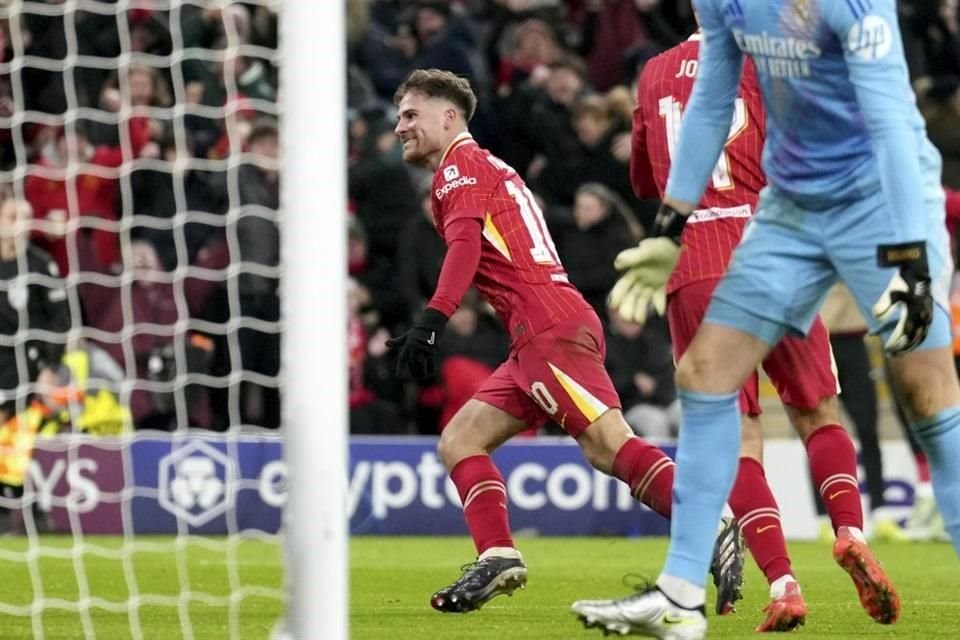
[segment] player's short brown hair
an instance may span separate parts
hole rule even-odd
[[[444,99],[453,103],[464,115],[466,122],[471,119],[477,107],[477,98],[467,79],[456,75],[451,72],[438,69],[418,69],[409,73],[406,78],[397,89],[394,95],[394,104],[398,105],[406,93],[413,91],[421,93],[427,97]]]

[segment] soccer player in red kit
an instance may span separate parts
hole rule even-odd
[[[774,348],[763,364],[807,450],[811,472],[830,515],[837,538],[833,557],[853,578],[864,607],[874,618],[883,614],[877,598],[897,598],[896,592],[866,545],[862,532],[863,520],[855,448],[848,434],[839,424],[838,391],[827,331],[818,318],[806,339],[787,337]],[[680,257],[666,284],[666,311],[677,360],[683,355],[705,315],[710,298],[724,272],[752,214],[765,181],[760,162],[764,139],[764,116],[755,71],[747,61],[727,142],[697,211],[691,214],[682,235]],[[743,439],[739,470],[729,501],[751,551],[770,584],[771,601],[758,631],[784,631],[803,624],[807,611],[790,564],[776,502],[768,486],[762,465],[762,431],[759,419],[758,378],[756,372],[740,391]],[[638,197],[663,197],[684,105],[688,102],[698,70],[699,34],[647,62],[639,80],[637,105],[634,113],[631,178]],[[651,297],[637,293],[629,271],[612,291],[611,301],[626,319],[644,321]],[[618,269],[633,265],[645,249],[638,247],[618,255]]]
[[[426,382],[436,375],[438,343],[446,323],[472,283],[497,312],[510,336],[510,355],[448,423],[442,433],[437,449],[462,500],[466,522],[479,556],[455,583],[435,593],[430,604],[444,613],[476,610],[491,598],[525,585],[527,572],[520,553],[515,548],[508,521],[506,486],[489,453],[514,435],[551,419],[576,439],[591,465],[627,483],[635,497],[662,515],[670,517],[673,463],[662,451],[634,435],[622,417],[618,396],[604,367],[605,341],[600,319],[569,280],[559,260],[541,212],[530,190],[514,170],[476,144],[466,128],[477,103],[468,81],[444,70],[414,70],[394,94],[398,110],[397,135],[402,139],[404,160],[433,169],[432,199],[435,226],[448,247],[435,293],[413,329],[387,343],[398,350],[398,374]],[[722,530],[716,549],[733,549],[735,558],[721,562],[739,588],[742,558],[735,524]]]

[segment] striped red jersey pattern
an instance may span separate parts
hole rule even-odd
[[[561,264],[541,211],[528,187],[512,168],[479,146],[469,134],[461,134],[450,145],[435,174],[432,185],[432,208],[437,230],[443,239],[446,225],[459,218],[476,219],[482,226],[481,258],[473,283],[481,295],[495,310],[509,333],[512,348],[517,349],[539,333],[568,318],[591,308],[576,288],[571,285]]]
[[[748,59],[745,66],[728,141],[696,211],[689,218],[682,237],[683,251],[667,286],[668,294],[691,282],[722,277],[733,250],[739,242],[743,229],[757,202],[759,192],[766,182],[761,167],[761,158],[764,139],[764,115],[754,67]],[[662,197],[666,187],[673,150],[677,142],[683,109],[691,95],[698,65],[699,33],[690,39],[652,59],[644,66],[638,85],[637,105],[634,113],[631,167],[632,186],[640,198]]]

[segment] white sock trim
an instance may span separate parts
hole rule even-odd
[[[866,543],[867,541],[865,536],[863,532],[860,528],[850,526],[840,527],[838,532],[845,529],[849,532],[852,537],[860,542]]]
[[[725,503],[721,514],[721,518],[726,518],[733,519],[734,515],[728,503]]]
[[[776,599],[783,596],[789,583],[796,583],[798,591],[800,590],[799,584],[795,577],[791,574],[786,574],[773,581],[770,585],[770,595],[771,599]]]
[[[518,559],[522,561],[522,555],[517,549],[510,547],[491,547],[483,552],[478,558],[478,560],[483,560],[490,557],[497,557]]]
[[[694,609],[705,605],[706,589],[684,579],[671,576],[662,573],[656,582],[658,588],[672,601],[684,608],[690,609]]]

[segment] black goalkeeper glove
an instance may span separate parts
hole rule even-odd
[[[662,202],[658,210],[650,235],[653,237],[667,237],[679,246],[681,242],[681,236],[688,217],[687,215],[683,215],[673,207]]]
[[[880,267],[898,267],[897,271],[873,308],[873,315],[882,323],[900,316],[885,346],[887,353],[894,355],[914,350],[925,338],[933,318],[933,299],[925,243],[921,241],[894,245],[878,245],[877,262]]]
[[[388,340],[386,344],[391,349],[399,347],[396,374],[401,379],[412,379],[420,384],[433,382],[436,378],[439,349],[439,342],[448,319],[443,313],[427,307],[417,323],[408,331],[400,336]]]

